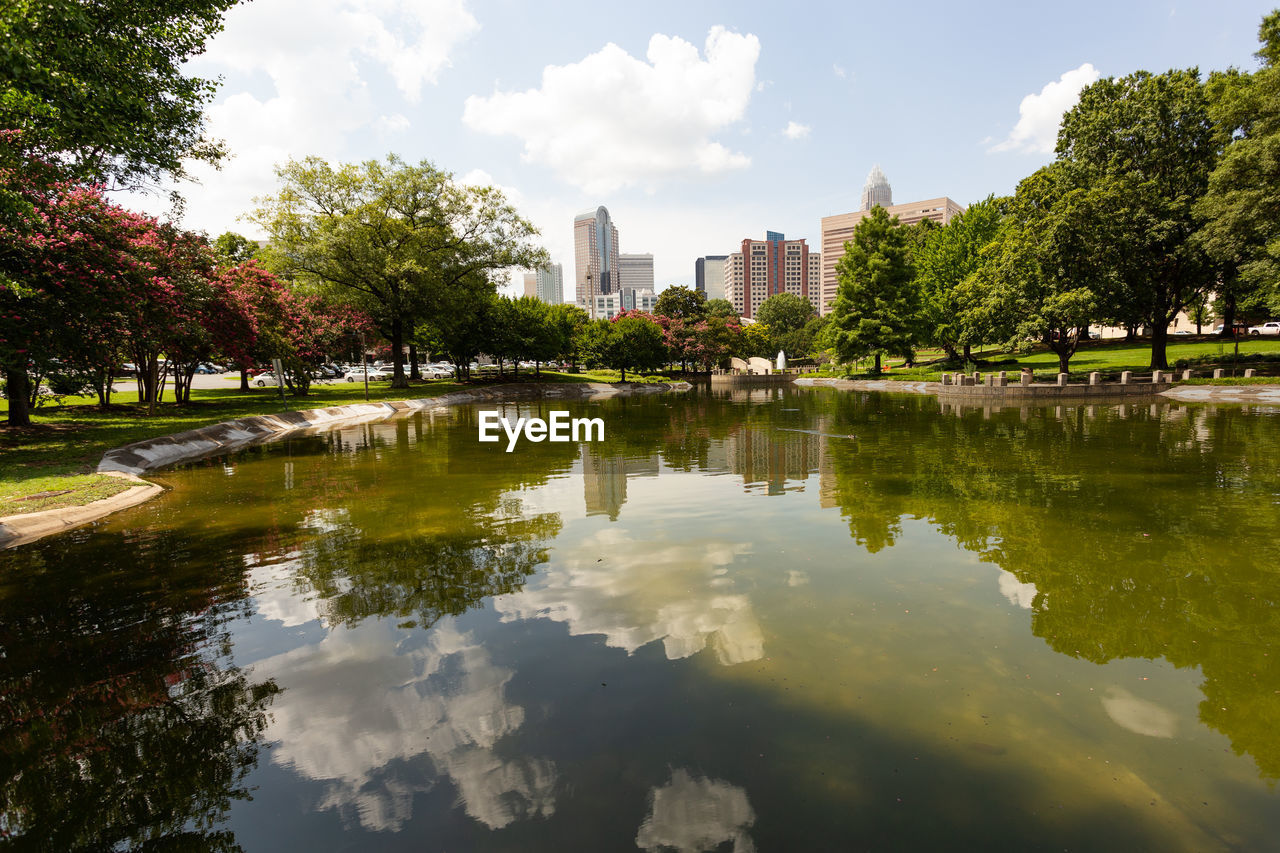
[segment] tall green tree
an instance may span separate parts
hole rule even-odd
[[[706,300],[705,306],[708,317],[719,317],[728,320],[737,321],[739,317],[738,313],[729,300],[721,298]]]
[[[882,353],[911,357],[915,317],[919,310],[919,295],[914,283],[910,234],[881,207],[877,207],[855,227],[852,239],[845,244],[845,254],[836,264],[838,287],[829,327],[829,338],[839,358],[846,363],[873,354],[875,372],[880,373]]]
[[[969,359],[972,345],[984,343],[983,338],[993,333],[983,320],[987,315],[980,308],[983,295],[974,275],[979,268],[982,251],[996,239],[1009,200],[990,196],[971,206],[944,226],[927,231],[914,252],[916,282],[921,294],[920,343],[942,348],[950,360]]]
[[[222,16],[238,0],[6,0],[0,7],[0,128],[17,133],[12,155],[60,164],[73,178],[119,186],[151,185],[166,175],[182,177],[185,161],[217,162],[224,153],[222,145],[204,138],[204,108],[215,94],[216,81],[186,75],[186,63],[203,52],[207,41],[223,28]]]
[[[597,364],[619,370],[621,374],[621,381],[626,382],[626,369],[640,370],[657,368],[665,361],[666,353],[662,330],[652,319],[636,316],[623,316],[610,320],[593,320],[584,331],[584,347],[590,360]]]
[[[1116,234],[1105,229],[1107,209],[1122,202],[1088,190],[1071,187],[1061,162],[1043,168],[1021,182],[1003,220],[998,240],[988,244],[981,254],[981,265],[970,274],[976,289],[983,294],[982,305],[1012,330],[1012,345],[1033,341],[1045,343],[1059,358],[1059,372],[1068,372],[1069,361],[1078,348],[1081,333],[1098,315],[1098,293],[1113,290],[1120,245]]]
[[[694,323],[706,318],[707,302],[705,293],[692,288],[681,286],[669,286],[660,293],[654,307],[655,314]]]
[[[1195,211],[1204,221],[1199,239],[1222,272],[1217,290],[1225,303],[1223,335],[1230,335],[1237,307],[1280,314],[1280,66],[1280,9],[1264,17],[1259,34],[1262,45],[1257,55],[1263,66],[1252,75],[1231,71],[1212,75],[1207,86],[1211,113],[1226,144],[1224,155],[1209,177],[1207,193],[1196,202]]]
[[[1151,368],[1167,368],[1166,346],[1169,323],[1197,296],[1212,286],[1215,272],[1195,235],[1198,225],[1192,206],[1207,191],[1209,176],[1217,162],[1222,143],[1209,112],[1209,101],[1197,68],[1154,74],[1141,70],[1122,78],[1103,78],[1082,91],[1078,104],[1064,115],[1056,150],[1067,185],[1111,200],[1110,208],[1093,207],[1106,220],[1107,239],[1125,247],[1119,257],[1117,288],[1102,295],[1105,309],[1114,316],[1140,319],[1151,334]]]
[[[815,311],[810,301],[792,293],[780,293],[769,297],[755,310],[754,319],[768,326],[774,334],[780,336],[795,332],[803,328],[815,316]]]
[[[262,198],[253,219],[271,235],[271,258],[278,269],[302,281],[315,283],[360,308],[391,343],[394,387],[406,387],[403,348],[416,323],[457,307],[457,297],[473,293],[473,277],[512,267],[535,268],[547,262],[547,254],[530,243],[539,232],[511,206],[497,188],[464,186],[425,160],[413,166],[390,154],[385,160],[333,166],[317,156],[290,162],[276,170],[284,186],[276,195]]]

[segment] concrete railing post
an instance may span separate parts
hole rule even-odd
[[[1219,379],[1223,378],[1225,374],[1225,370],[1222,368],[1216,368],[1213,372],[1213,379]]]
[[[941,376],[941,383],[943,386],[947,386],[951,385],[951,373],[943,373]]]
[[[1193,377],[1193,371],[1189,369],[1185,369],[1182,373],[1182,381],[1190,381]]]
[[[995,377],[995,386],[1003,388],[1007,386],[1007,378],[1004,372],[1001,373]]]
[[[1256,375],[1256,370],[1251,368],[1244,371],[1244,378],[1254,378]]]
[[[1033,377],[1032,371],[1029,369],[1025,369],[1021,371],[1020,379],[1020,383],[1023,387],[1027,387],[1031,385]]]
[[[1068,373],[1057,373],[1057,387],[1064,387],[1067,385],[1068,377]]]
[[[1162,375],[1162,371],[1157,369],[1158,370],[1153,370],[1152,379],[1152,384],[1160,384]]]
[[[1101,377],[1099,372],[1089,372],[1089,386],[1096,386],[1101,384]]]
[[[1131,384],[1132,375],[1132,371],[1124,371],[1121,373],[1120,384],[1123,385],[1127,385]]]

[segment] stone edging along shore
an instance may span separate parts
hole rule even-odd
[[[864,390],[934,395],[953,403],[1004,404],[1016,405],[1051,403],[1057,400],[1100,403],[1121,402],[1125,396],[1159,397],[1185,402],[1254,403],[1280,405],[1280,385],[1163,385],[1138,384],[1127,386],[1108,385],[1100,386],[1071,385],[1060,387],[1055,385],[1009,386],[998,388],[983,386],[950,389],[948,394],[939,382],[882,380],[851,380],[819,377],[796,379],[795,385],[811,387],[831,387],[846,390]],[[1121,388],[1129,389],[1127,394],[1116,393]]]
[[[137,442],[106,452],[96,471],[134,481],[138,485],[117,495],[82,506],[68,507],[0,518],[0,548],[13,547],[99,519],[111,513],[140,504],[164,491],[163,487],[139,478],[143,472],[220,454],[294,434],[383,420],[402,413],[443,409],[450,406],[480,402],[509,402],[540,399],[603,399],[615,396],[689,390],[688,382],[667,383],[597,383],[509,384],[457,391],[437,397],[398,401],[352,404],[341,406],[248,417]]]

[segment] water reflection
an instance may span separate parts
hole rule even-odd
[[[650,794],[650,810],[635,839],[636,846],[646,851],[676,851],[690,853],[719,849],[727,842],[734,853],[752,853],[756,849],[748,831],[757,819],[744,789],[720,780],[694,777],[686,769],[676,769],[667,784],[653,789]]]
[[[964,548],[1001,568],[999,590],[1011,603],[1031,611],[1031,630],[1058,652],[1100,663],[1125,658],[1165,659],[1180,668],[1198,667],[1204,676],[1200,721],[1226,734],[1238,752],[1251,754],[1264,778],[1280,778],[1280,717],[1280,616],[1274,555],[1258,544],[1272,540],[1280,520],[1280,416],[1271,412],[1245,417],[1238,408],[1157,404],[998,409],[944,405],[944,417],[934,415],[932,400],[848,394],[835,401],[841,421],[861,428],[858,449],[823,459],[824,489],[845,517],[855,542],[873,554],[901,539],[903,518],[925,518]],[[1164,717],[1116,695],[1105,707],[1115,721],[1143,734],[1167,730]],[[894,431],[866,429],[892,415]]]
[[[326,785],[316,807],[336,810],[369,831],[396,830],[411,818],[414,795],[431,790],[440,776],[452,782],[468,815],[494,830],[517,820],[554,813],[555,766],[551,761],[533,757],[505,757],[500,751],[501,741],[521,727],[525,709],[507,702],[505,690],[514,670],[494,665],[488,650],[446,618],[427,634],[403,631],[383,622],[329,632],[322,641],[258,662],[253,669],[287,688],[273,710],[272,736],[279,741],[271,760]],[[429,771],[415,765],[417,759],[427,759]]]
[[[711,646],[719,664],[731,665],[762,658],[765,642],[748,596],[736,591],[729,569],[737,558],[748,551],[747,545],[718,542],[671,543],[640,539],[608,527],[559,552],[538,587],[494,598],[494,607],[506,621],[544,618],[567,624],[571,635],[602,634],[608,645],[631,653],[648,643],[661,640],[667,659],[678,661]]]
[[[5,556],[0,569],[0,749],[5,779],[0,829],[72,847],[129,847],[184,833],[208,847],[266,846],[262,824],[279,824],[281,837],[343,829],[351,846],[381,847],[392,831],[446,849],[699,849],[838,848],[864,829],[868,846],[1032,846],[1049,836],[1085,846],[1254,846],[1275,833],[1273,790],[1248,777],[1280,778],[1280,582],[1270,548],[1280,517],[1280,418],[1225,408],[1166,406],[946,409],[930,398],[766,391],[607,401],[588,410],[606,417],[608,441],[590,445],[524,445],[514,454],[475,443],[475,410],[461,409],[314,435],[175,473],[170,496],[90,530]],[[546,416],[546,405],[523,403],[508,414]],[[257,783],[275,800],[239,801]]]
[[[26,849],[63,850],[145,846],[162,840],[185,849],[237,850],[233,836],[221,826],[234,800],[249,796],[245,778],[255,766],[277,685],[270,679],[250,675],[230,662],[228,625],[244,608],[244,589],[232,563],[190,559],[191,542],[180,536],[147,537],[132,553],[130,572],[107,577],[87,576],[78,569],[94,559],[87,534],[64,538],[66,551],[27,547],[6,557],[0,590],[0,836]],[[124,550],[128,545],[115,536],[107,546]]]

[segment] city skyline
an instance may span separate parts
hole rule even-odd
[[[333,161],[357,162],[396,153],[412,163],[426,158],[464,182],[496,185],[537,226],[553,263],[571,264],[574,240],[567,224],[579,210],[606,205],[626,228],[625,248],[654,254],[655,286],[693,285],[696,258],[732,252],[744,236],[771,227],[816,241],[821,218],[858,209],[865,175],[877,163],[891,178],[896,199],[952,198],[961,206],[1015,189],[1017,181],[1051,159],[1056,124],[1081,87],[1101,77],[1198,66],[1201,71],[1256,68],[1257,27],[1271,4],[1247,2],[1210,7],[1085,3],[1063,10],[1000,2],[966,7],[930,2],[905,8],[849,6],[778,18],[765,3],[652,4],[614,10],[570,2],[547,9],[455,0],[367,4],[351,0],[259,0],[230,10],[226,28],[192,64],[192,71],[224,80],[209,111],[209,136],[225,140],[231,156],[220,171],[193,169],[199,184],[184,184],[186,227],[261,236],[242,216],[278,187],[272,166],[313,154]],[[121,196],[122,203],[156,213],[168,210],[167,186],[149,196]],[[520,291],[523,271],[513,270],[507,293]],[[945,75],[936,61],[910,62],[910,57],[946,57]]]

